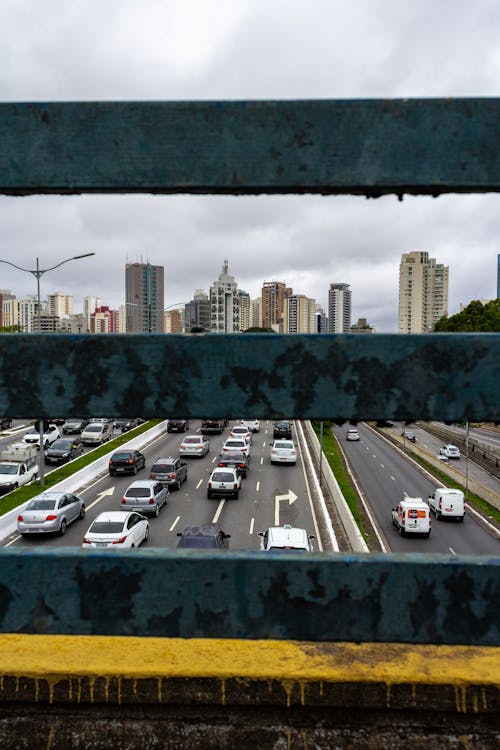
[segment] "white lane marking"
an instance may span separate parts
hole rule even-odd
[[[262,447],[266,447],[266,441],[264,441]]]
[[[198,489],[201,485],[203,483],[203,479],[200,479],[197,485],[196,484],[196,489]]]
[[[174,521],[169,530],[169,531],[173,531],[173,530],[179,521],[180,520],[180,516],[177,516],[177,517]]]
[[[107,496],[111,496],[114,492],[115,487],[114,486],[98,494],[97,498],[93,501],[90,505],[86,506],[86,510],[90,510],[92,508],[105,497]]]
[[[16,537],[6,544],[3,546],[7,547],[13,544],[19,540],[20,538],[21,540],[21,535],[16,536]]]
[[[249,533],[251,535],[253,534],[254,526],[254,520],[256,520],[252,517],[251,519]]]
[[[220,502],[216,512],[212,520],[212,523],[217,523],[225,503],[225,499],[223,497]]]
[[[262,465],[264,460],[264,457],[261,457],[260,461],[260,465]]]
[[[406,491],[403,492],[403,493],[405,497],[409,497]]]
[[[395,481],[395,480],[394,476],[390,475],[391,480]]]
[[[457,554],[450,546],[449,548],[450,552],[455,555]]]
[[[385,469],[383,468],[385,468],[383,463],[382,465],[381,463],[381,468]]]
[[[260,481],[257,481],[256,488],[257,493],[260,489]]]
[[[375,460],[376,459],[376,455],[374,454],[372,454],[372,456]]]
[[[212,458],[212,463],[213,463],[218,460],[218,456],[214,456],[213,460]]]
[[[289,506],[294,503],[297,497],[293,491],[289,489],[287,494],[279,495],[275,495],[275,526],[280,526],[279,517],[279,507],[280,501],[284,500],[288,500],[288,504]]]

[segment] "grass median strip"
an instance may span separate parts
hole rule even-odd
[[[44,491],[48,490],[55,485],[108,453],[124,444],[133,438],[145,432],[163,420],[157,419],[152,419],[126,432],[75,460],[56,469],[45,476],[45,487],[41,486],[38,480],[15,490],[0,498],[0,516],[15,508]]]

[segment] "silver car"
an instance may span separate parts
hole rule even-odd
[[[134,482],[128,487],[123,496],[121,503],[122,510],[153,514],[158,517],[159,511],[166,503],[169,495],[169,490],[167,486],[156,480],[139,480]]]
[[[78,519],[83,519],[85,515],[85,505],[82,499],[68,492],[53,492],[47,491],[33,498],[18,516],[17,521],[17,530],[19,534],[24,535],[46,533],[58,533],[64,535],[69,524]]]
[[[179,447],[179,455],[182,457],[193,456],[204,457],[209,451],[209,440],[203,435],[187,435],[182,441]]]

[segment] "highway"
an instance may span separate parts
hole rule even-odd
[[[498,554],[500,547],[499,537],[489,532],[468,511],[464,524],[453,521],[436,521],[432,515],[432,531],[429,538],[413,537],[400,537],[392,523],[391,510],[405,495],[427,498],[439,484],[430,479],[403,453],[369,427],[361,423],[357,425],[361,441],[346,441],[345,436],[347,425],[333,428],[375,519],[379,530],[387,542],[388,550],[395,552],[426,552],[456,554]]]
[[[230,426],[220,435],[210,435],[210,453],[203,458],[188,458],[188,478],[179,491],[172,490],[167,505],[162,509],[158,518],[150,517],[150,538],[145,546],[175,548],[178,541],[177,533],[187,526],[218,523],[224,532],[231,535],[230,550],[258,550],[260,541],[258,533],[273,525],[282,525],[286,523],[304,528],[311,534],[317,535],[317,526],[304,472],[302,455],[296,465],[271,465],[269,458],[272,439],[272,423],[261,420],[261,431],[253,435],[250,470],[247,478],[242,480],[242,488],[238,499],[207,499],[206,488],[209,476],[218,459],[222,444],[229,435]],[[85,500],[87,511],[85,519],[70,526],[64,536],[22,538],[16,534],[2,543],[6,546],[31,547],[38,544],[54,546],[81,546],[84,535],[93,519],[104,510],[120,510],[122,494],[132,481],[148,477],[148,470],[156,458],[178,455],[178,447],[185,433],[165,433],[143,450],[146,456],[146,471],[140,471],[136,476],[102,477],[79,493]],[[199,432],[200,422],[192,420],[190,433]],[[314,543],[315,549],[322,549],[321,540]],[[296,433],[293,437],[297,444]]]

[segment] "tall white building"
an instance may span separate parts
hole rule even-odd
[[[233,276],[228,273],[228,262],[226,259],[223,265],[222,272],[210,288],[210,329],[212,333],[233,333],[240,331],[239,318],[239,299],[238,286]]]
[[[349,333],[351,325],[351,294],[350,285],[345,283],[331,283],[328,295],[328,333]]]
[[[62,291],[47,295],[47,310],[50,315],[59,317],[61,319],[70,316],[73,312],[73,296],[63,294]]]
[[[316,312],[316,301],[301,294],[296,294],[284,298],[283,315],[283,332],[291,334],[308,334],[317,333]]]
[[[96,309],[101,307],[101,301],[99,297],[93,296],[86,296],[83,300],[83,314],[87,332],[90,332],[91,325],[90,324],[91,315],[95,312]]]
[[[1,325],[7,327],[17,326],[19,322],[19,307],[17,298],[7,290],[0,290],[1,308]]]
[[[246,331],[250,326],[250,296],[247,292],[240,290],[239,293],[239,331]]]
[[[126,306],[127,305],[123,304],[119,306],[118,312],[118,316],[117,333],[126,333]]]
[[[257,297],[259,298],[252,299],[250,303],[250,327],[262,327],[262,297]]]
[[[18,324],[20,327],[22,333],[32,333],[38,329],[37,322],[38,304],[36,296],[30,296],[18,300]]]
[[[448,314],[448,291],[449,267],[438,263],[424,251],[415,251],[402,255],[399,271],[399,333],[425,333],[433,331],[436,322],[442,317]]]

